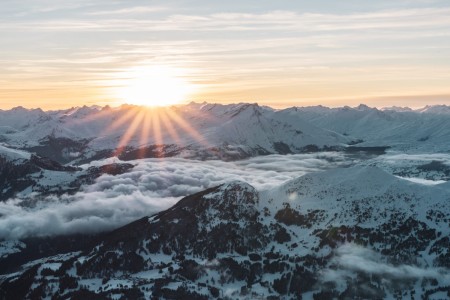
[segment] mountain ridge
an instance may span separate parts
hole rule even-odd
[[[22,271],[3,276],[1,287],[8,294],[17,283],[30,286],[29,295],[52,295],[58,299],[81,296],[106,299],[121,297],[125,299],[193,297],[197,299],[218,298],[222,295],[240,299],[246,299],[261,296],[288,299],[320,299],[365,297],[390,298],[399,297],[405,290],[415,294],[425,296],[440,292],[450,293],[450,278],[443,276],[449,266],[447,248],[450,232],[443,224],[450,224],[445,212],[449,209],[450,190],[448,185],[425,186],[399,179],[373,166],[357,166],[308,174],[288,182],[277,188],[259,192],[245,182],[233,181],[184,198],[167,210],[131,223],[112,232],[103,234],[90,250],[39,260],[24,266]],[[406,277],[404,270],[416,270]],[[373,264],[379,265],[377,270],[371,269]],[[362,264],[353,263],[350,258]]]
[[[140,158],[139,153],[144,153],[144,157],[178,156],[197,159],[214,159],[233,160],[254,156],[275,153],[283,154],[327,150],[341,150],[351,143],[363,147],[386,146],[403,151],[426,151],[439,149],[444,152],[448,150],[443,140],[448,134],[449,121],[448,106],[427,106],[422,109],[404,111],[405,109],[384,109],[371,108],[362,104],[357,107],[328,108],[323,106],[297,107],[282,109],[274,109],[254,103],[225,104],[193,103],[154,110],[131,105],[116,107],[83,106],[64,110],[48,111],[19,107],[9,110],[0,110],[0,137],[3,147],[14,148],[44,156],[49,155],[60,163],[85,163],[98,158],[106,158],[123,153],[127,157]],[[151,120],[145,121],[142,111],[147,111]],[[159,122],[158,126],[151,122]]]
[[[42,156],[51,153],[52,158],[62,163],[86,162],[91,159],[104,158],[124,153],[153,147],[160,150],[147,152],[149,157],[176,156],[201,159],[220,159],[227,160],[240,159],[257,155],[275,153],[300,153],[306,151],[313,146],[317,149],[334,148],[342,147],[349,142],[349,138],[301,121],[287,123],[282,118],[278,118],[274,110],[254,104],[243,103],[234,105],[200,104],[192,103],[188,105],[152,109],[129,105],[125,105],[115,108],[83,107],[57,111],[28,110],[21,108],[0,112],[0,124],[4,129],[0,135],[3,145],[37,153]]]

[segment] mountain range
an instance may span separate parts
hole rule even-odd
[[[332,299],[336,298],[349,299],[424,297],[450,294],[449,260],[450,222],[448,215],[450,200],[450,187],[447,183],[431,186],[425,186],[397,178],[375,167],[355,167],[308,174],[288,182],[276,188],[260,192],[245,182],[235,181],[185,197],[169,209],[134,222],[111,232],[96,236],[91,243],[78,251],[63,253],[28,262],[15,271],[4,276],[0,286],[5,299],[42,298],[51,296],[55,299],[146,299],[150,298],[159,299],[254,299],[260,297],[271,299]]]
[[[104,107],[84,107],[67,110],[45,112],[39,109],[29,110],[20,107],[7,111],[0,111],[0,140],[7,147],[30,151],[43,156],[49,156],[61,163],[79,163],[112,156],[117,154],[124,159],[131,159],[148,157],[177,156],[199,159],[239,159],[256,155],[275,153],[296,153],[307,151],[311,147],[321,149],[325,147],[336,147],[345,145],[350,139],[332,131],[319,128],[298,118],[285,119],[274,110],[254,104],[220,105],[192,103],[188,105],[151,109],[127,105],[116,108]]]
[[[450,186],[448,180],[450,176],[450,108],[446,106],[428,106],[421,109],[394,107],[379,109],[362,105],[353,108],[295,107],[280,110],[248,103],[224,105],[203,103],[192,103],[168,108],[145,108],[127,105],[119,107],[83,107],[54,111],[19,108],[0,112],[0,224],[9,224],[11,232],[0,237],[0,299],[405,299],[445,299],[450,297]],[[50,217],[59,231],[24,233],[12,223],[51,224]],[[129,224],[129,211],[145,207],[152,196],[159,201],[171,200],[149,215],[145,209]],[[78,205],[77,210],[64,211],[65,224],[56,216],[63,205]],[[211,167],[218,168],[216,173],[202,175]],[[84,224],[102,224],[98,231]],[[109,227],[103,220],[116,220]],[[253,178],[252,185],[241,178]],[[115,198],[97,199],[109,194]],[[118,206],[116,212],[107,206]],[[77,230],[63,228],[68,224]],[[174,179],[163,178],[171,173]]]
[[[448,150],[445,139],[449,132],[449,106],[430,106],[417,110],[402,108],[388,108],[381,110],[363,105],[356,107],[329,108],[320,106],[312,107],[295,107],[279,110],[247,103],[225,105],[202,103],[191,103],[186,105],[149,109],[127,105],[115,108],[94,106],[55,111],[43,111],[39,109],[27,109],[20,107],[5,111],[0,111],[0,139],[4,147],[24,150],[49,157],[61,163],[79,163],[114,155],[119,147],[126,148],[119,153],[126,159],[163,156],[179,156],[191,158],[200,158],[239,159],[256,155],[275,153],[297,153],[327,149],[341,149],[349,144],[357,144],[361,146],[386,146],[405,151],[432,150]]]

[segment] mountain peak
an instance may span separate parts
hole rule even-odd
[[[259,202],[259,195],[255,188],[247,183],[240,181],[233,181],[219,186],[216,192],[207,195],[203,198],[209,200],[210,207],[217,210],[216,218],[217,217],[221,219],[225,218],[226,219],[230,218],[238,220],[241,218],[247,218],[251,216],[257,215],[257,211],[256,206]]]
[[[220,186],[220,190],[225,192],[228,191],[233,191],[240,190],[251,191],[253,192],[255,190],[254,187],[247,183],[243,181],[239,180],[234,180],[229,182],[228,182]]]
[[[28,111],[28,109],[27,109],[22,106],[17,106],[13,108],[10,110],[15,112],[18,111]]]
[[[233,118],[239,115],[240,116],[245,112],[247,117],[247,113],[253,116],[258,116],[262,115],[262,108],[256,103],[239,103],[239,104],[232,108],[229,112],[231,114],[231,118]]]
[[[442,114],[450,114],[450,106],[444,105],[428,105],[416,111],[423,113]]]
[[[380,109],[383,111],[387,111],[404,112],[412,112],[413,110],[411,108],[407,107],[393,106],[389,106],[391,107],[384,107]]]
[[[373,108],[372,108],[364,104],[360,104],[356,107],[355,108],[356,110],[363,111],[367,111],[375,109]]]

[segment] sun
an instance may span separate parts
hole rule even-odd
[[[137,66],[126,70],[120,74],[120,86],[117,90],[117,97],[123,103],[147,106],[167,106],[180,103],[186,99],[190,93],[194,91],[194,86],[186,80],[186,72],[181,69],[165,66],[155,65],[149,66]]]

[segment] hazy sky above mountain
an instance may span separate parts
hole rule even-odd
[[[96,104],[120,104],[132,97],[162,96],[181,97],[186,101],[235,102],[256,102],[277,107],[321,104],[331,106],[352,105],[364,103],[374,106],[406,105],[415,107],[439,103],[450,104],[450,3],[446,1],[420,0],[374,1],[370,0],[260,1],[138,1],[73,0],[69,1],[39,0],[3,0],[0,9],[0,109],[18,106],[52,108]],[[160,77],[160,73],[165,73],[152,89],[162,89],[154,94],[145,90],[146,80]],[[164,90],[165,85],[170,85],[170,92]]]

